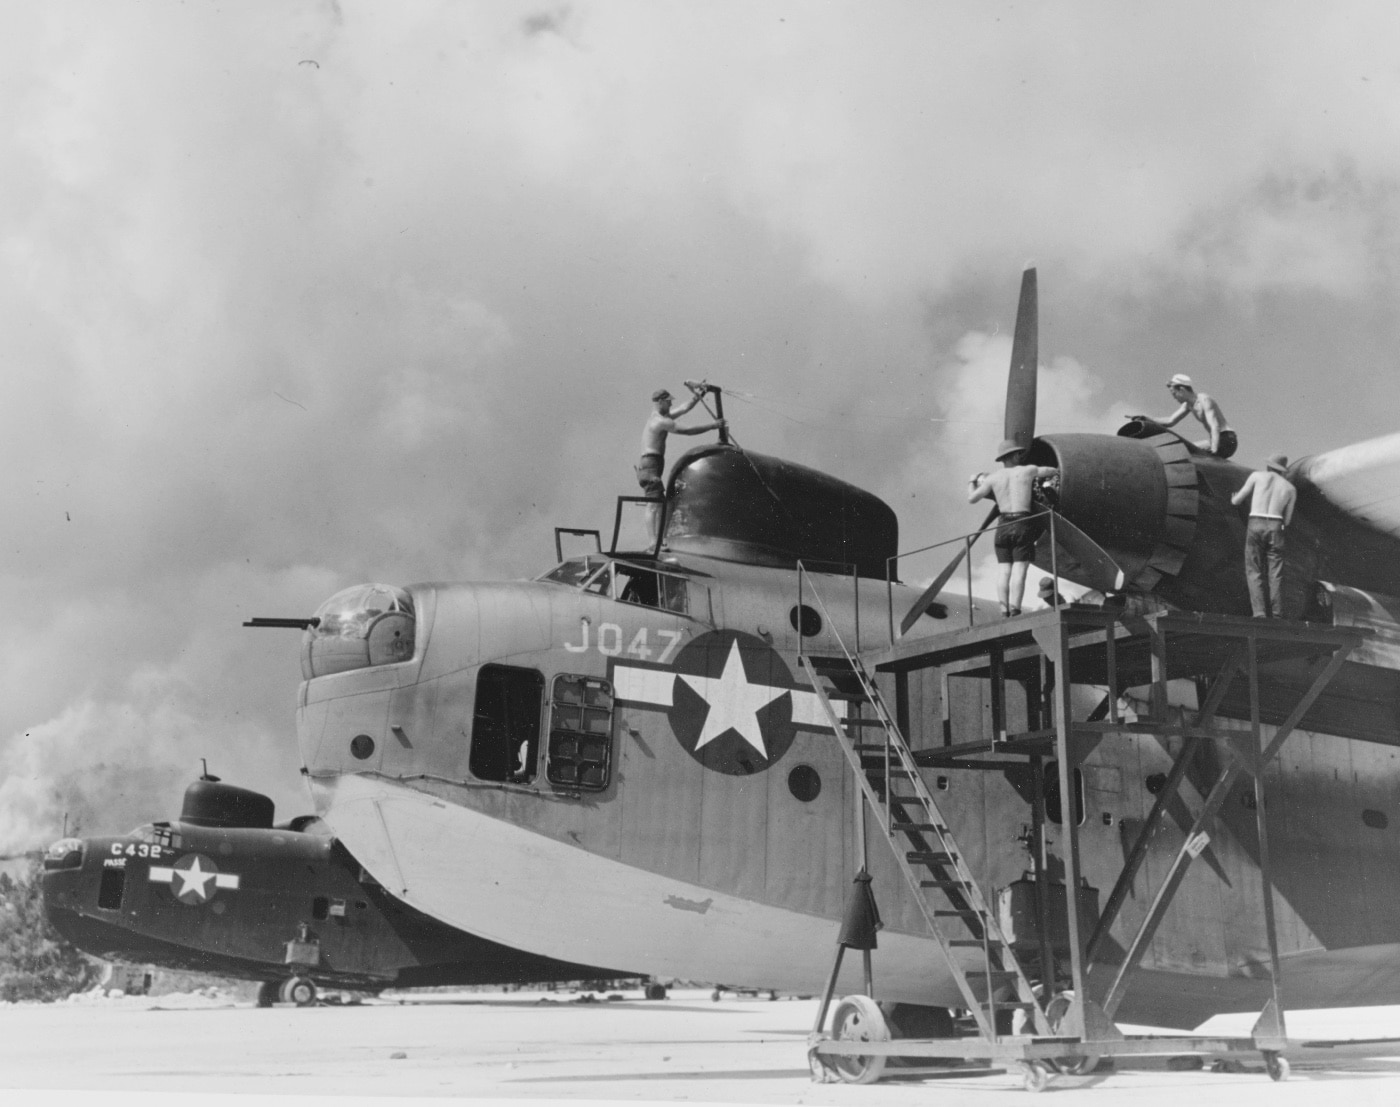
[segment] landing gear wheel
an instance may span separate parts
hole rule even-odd
[[[667,986],[658,982],[651,982],[646,985],[644,993],[645,999],[650,1000],[663,1000],[667,998]]]
[[[1263,1051],[1262,1055],[1266,1071],[1272,1081],[1281,1082],[1288,1079],[1291,1069],[1288,1061],[1278,1053],[1273,1051]]]
[[[256,1002],[256,1006],[260,1008],[271,1008],[277,1000],[280,984],[275,981],[265,981],[259,985]]]
[[[280,997],[283,1002],[292,1003],[300,1007],[308,1007],[315,1004],[317,996],[317,990],[314,982],[307,978],[298,976],[290,978],[281,985],[279,992]]]
[[[1046,1063],[1039,1061],[1026,1062],[1023,1081],[1025,1089],[1029,1092],[1039,1093],[1044,1091],[1050,1082],[1051,1076],[1050,1068]]]
[[[891,1040],[890,1031],[878,1006],[872,998],[862,995],[852,995],[843,998],[837,1006],[833,1015],[831,1037],[836,1040],[870,1042]],[[884,1071],[888,1058],[882,1055],[831,1055],[829,1061],[843,1082],[853,1084],[870,1084],[879,1080]]]
[[[1057,1058],[1050,1060],[1049,1064],[1057,1073],[1082,1076],[1093,1072],[1099,1063],[1100,1057],[1094,1053],[1085,1055]],[[1068,1012],[1073,1000],[1073,992],[1062,992],[1052,998],[1046,1009],[1046,1016],[1052,1030],[1058,1034],[1062,1021]]]

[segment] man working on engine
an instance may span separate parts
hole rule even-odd
[[[1230,501],[1237,505],[1250,498],[1250,511],[1245,547],[1245,567],[1253,614],[1257,618],[1284,618],[1283,598],[1284,530],[1291,520],[1297,491],[1284,475],[1288,462],[1286,456],[1276,453],[1268,459],[1265,469],[1252,472]],[[1264,591],[1267,565],[1267,597]]]
[[[995,458],[1005,467],[990,474],[977,473],[970,480],[969,503],[992,497],[999,510],[1000,519],[994,544],[996,557],[999,564],[998,595],[1003,616],[1020,615],[1028,565],[1033,558],[1036,544],[1045,529],[1044,517],[1035,517],[1034,493],[1037,481],[1057,475],[1058,469],[1020,464],[1025,451],[1013,439],[1002,443]]]
[[[1220,405],[1208,394],[1195,391],[1191,378],[1184,374],[1175,374],[1166,385],[1179,406],[1169,417],[1151,420],[1165,427],[1174,426],[1189,414],[1195,416],[1209,432],[1209,439],[1198,444],[1201,448],[1208,449],[1213,456],[1225,459],[1233,455],[1237,448],[1237,435],[1228,426]]]

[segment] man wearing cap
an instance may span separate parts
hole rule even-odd
[[[1035,546],[1045,528],[1044,517],[1033,515],[1034,490],[1037,480],[1057,476],[1057,469],[1021,464],[1024,448],[1009,438],[1000,445],[996,458],[1005,467],[999,471],[975,474],[970,480],[969,503],[992,497],[1001,513],[994,545],[999,568],[998,595],[1003,616],[1019,615],[1029,561],[1033,559]]]
[[[654,410],[647,419],[641,441],[641,457],[636,469],[639,484],[647,497],[659,503],[665,498],[663,479],[665,447],[668,433],[693,435],[723,428],[727,422],[723,420],[687,427],[679,427],[676,420],[690,411],[699,403],[704,394],[704,389],[692,387],[692,399],[676,410],[671,408],[672,395],[666,389],[660,389],[652,394]],[[657,538],[659,508],[648,504],[647,515],[648,523],[653,539]]]
[[[1209,441],[1199,443],[1199,447],[1208,449],[1213,456],[1224,459],[1233,455],[1237,448],[1237,438],[1235,432],[1229,428],[1220,405],[1208,394],[1195,391],[1191,378],[1185,374],[1174,374],[1166,386],[1180,406],[1169,417],[1151,420],[1167,428],[1173,426],[1189,414],[1195,416],[1209,431]]]
[[[1257,618],[1284,618],[1283,599],[1284,530],[1291,520],[1296,498],[1296,489],[1285,477],[1289,459],[1281,453],[1269,457],[1265,469],[1252,472],[1231,499],[1232,504],[1238,505],[1250,498],[1250,511],[1245,548],[1245,567],[1253,614]],[[1267,562],[1268,592],[1265,596],[1265,566]]]

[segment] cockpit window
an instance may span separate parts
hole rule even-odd
[[[605,559],[594,557],[580,557],[567,560],[538,579],[552,581],[573,586],[581,585],[586,579],[592,575],[605,563]]]
[[[708,616],[708,591],[705,586],[683,575],[640,564],[597,557],[583,557],[568,560],[539,579],[570,585],[618,601],[704,618]]]
[[[316,613],[317,623],[306,631],[304,653],[309,676],[321,676],[353,669],[408,661],[414,654],[415,613],[412,598],[405,589],[385,584],[363,584],[341,591],[322,604]]]

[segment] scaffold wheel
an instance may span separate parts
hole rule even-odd
[[[840,1001],[832,1015],[832,1040],[869,1042],[890,1040],[890,1031],[878,1006],[872,998],[862,995],[850,995]],[[870,1084],[879,1080],[885,1069],[887,1058],[881,1055],[831,1055],[827,1060],[843,1082],[853,1084]]]
[[[1050,1067],[1042,1061],[1033,1060],[1026,1063],[1024,1067],[1023,1085],[1027,1091],[1036,1093],[1043,1092],[1049,1084],[1051,1077]]]
[[[1288,1060],[1275,1051],[1264,1050],[1262,1055],[1266,1071],[1272,1081],[1281,1082],[1288,1079],[1291,1070]]]
[[[1067,1075],[1086,1075],[1093,1072],[1099,1063],[1100,1057],[1094,1053],[1085,1055],[1057,1058],[1049,1062],[1055,1071]],[[1066,991],[1058,994],[1052,998],[1046,1009],[1047,1020],[1054,1032],[1059,1033],[1061,1021],[1068,1012],[1074,997],[1073,991]]]

